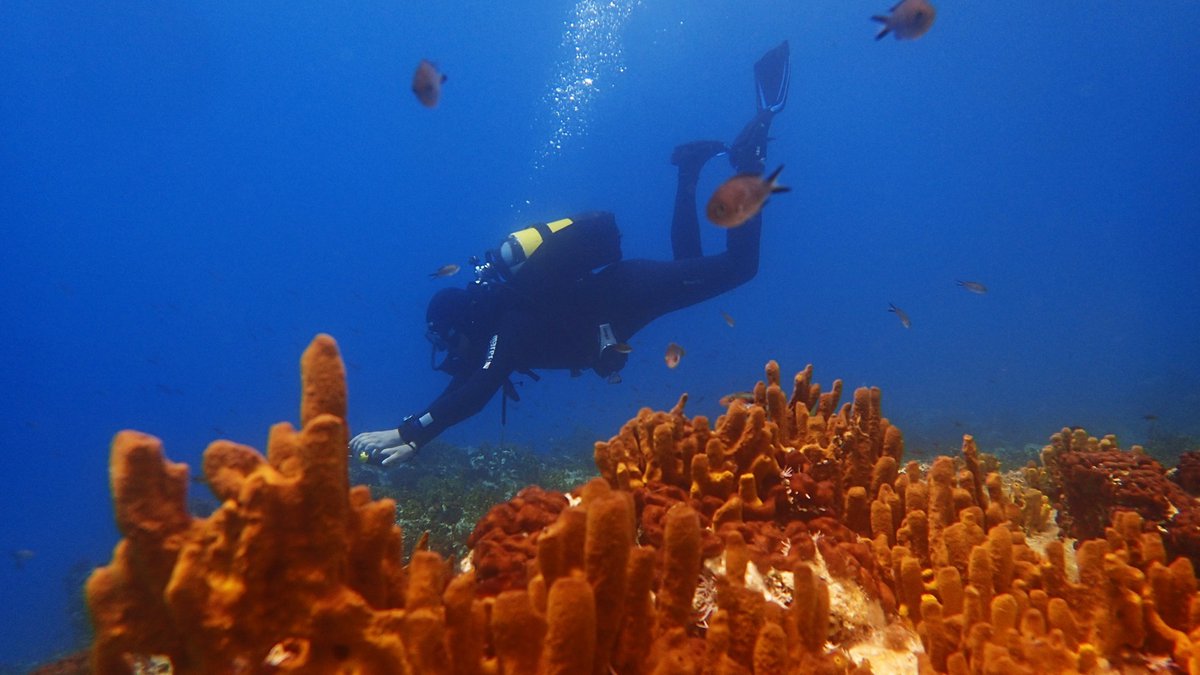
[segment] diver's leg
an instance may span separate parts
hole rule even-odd
[[[673,256],[675,260],[702,257],[702,250],[696,203],[696,188],[702,167],[712,157],[726,152],[726,147],[722,141],[696,141],[675,147],[670,162],[678,167],[678,179],[672,220],[671,237]]]
[[[595,278],[596,304],[611,323],[619,340],[627,340],[646,325],[658,317],[720,295],[750,280],[756,274],[758,263],[757,247],[751,250],[751,244],[757,245],[760,225],[756,222],[744,225],[736,240],[739,251],[729,250],[720,254],[672,261],[656,261],[640,259],[623,260],[602,270]]]
[[[762,225],[760,212],[741,226],[727,230],[725,253],[702,257],[699,241],[699,225],[695,201],[695,188],[700,168],[716,150],[711,150],[699,160],[685,161],[699,144],[688,144],[678,148],[671,161],[680,167],[680,182],[677,191],[672,233],[675,261],[626,260],[610,266],[597,275],[598,303],[611,319],[619,339],[627,339],[655,318],[724,293],[750,280],[757,274]],[[786,41],[764,54],[754,66],[757,95],[756,115],[743,129],[729,149],[730,161],[739,173],[761,173],[765,163],[769,128],[775,114],[782,110],[786,102],[790,77],[788,45]]]

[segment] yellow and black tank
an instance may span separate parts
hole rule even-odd
[[[591,211],[544,223],[537,223],[511,233],[499,247],[488,252],[487,259],[495,268],[502,279],[521,288],[535,290],[573,281],[596,269],[621,260],[620,233],[612,213],[604,211]]]

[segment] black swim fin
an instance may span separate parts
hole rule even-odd
[[[757,110],[781,111],[786,103],[790,83],[789,44],[785,39],[781,44],[765,53],[754,65]]]
[[[786,40],[765,53],[754,65],[757,111],[755,117],[750,120],[730,145],[729,157],[732,165],[740,173],[760,174],[764,171],[769,127],[775,114],[782,110],[786,102],[790,81],[789,46]]]

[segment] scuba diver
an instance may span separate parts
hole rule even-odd
[[[498,248],[486,253],[484,261],[472,259],[477,278],[466,287],[439,290],[428,303],[426,336],[433,345],[434,368],[452,375],[449,385],[428,407],[405,418],[398,428],[357,434],[350,442],[350,451],[362,460],[387,465],[404,462],[445,429],[479,412],[498,390],[503,389],[503,405],[518,398],[509,376],[519,372],[537,380],[534,369],[567,369],[575,376],[587,368],[614,383],[629,354],[628,341],[655,318],[717,296],[752,279],[758,270],[762,214],[754,215],[744,225],[727,230],[725,252],[703,256],[695,192],[702,167],[711,158],[725,153],[738,174],[763,174],[770,123],[786,104],[790,74],[788,42],[784,41],[754,64],[757,112],[729,147],[719,141],[698,141],[676,146],[670,162],[679,168],[671,232],[673,260],[622,259],[617,225],[611,212],[590,212],[535,225],[511,234]],[[441,364],[436,364],[437,353],[447,354]]]

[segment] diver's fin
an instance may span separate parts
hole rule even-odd
[[[775,113],[782,110],[786,102],[790,82],[789,45],[785,39],[781,44],[765,53],[754,65],[757,110],[768,109]]]

